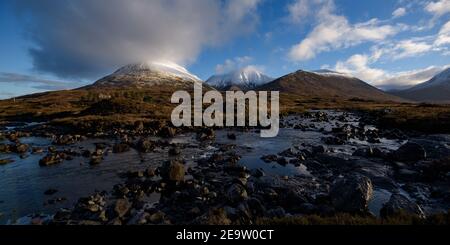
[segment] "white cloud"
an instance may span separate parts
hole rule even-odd
[[[295,23],[299,23],[304,22],[309,15],[310,13],[310,7],[311,1],[309,0],[297,0],[292,3],[288,5],[289,18],[288,18],[290,22]]]
[[[395,59],[399,59],[409,57],[415,57],[421,54],[426,53],[431,50],[432,50],[432,45],[428,44],[425,42],[416,42],[412,40],[404,40],[399,42],[399,43],[395,45],[394,50],[397,52],[394,58]]]
[[[334,14],[334,2],[330,0],[328,1],[322,1],[318,11],[316,11],[317,24],[304,40],[292,47],[289,53],[289,58],[294,61],[302,61],[312,59],[319,53],[337,49],[350,47],[364,42],[373,41],[381,41],[395,34],[399,31],[397,27],[389,25],[384,25],[377,19],[372,19],[366,22],[351,24],[346,17]]]
[[[369,65],[373,62],[369,56],[360,54],[355,54],[345,61],[338,61],[334,69],[339,72],[351,74],[365,81],[373,82],[374,81],[379,81],[385,77],[385,71],[369,67]]]
[[[253,59],[253,58],[248,56],[244,56],[242,57],[236,57],[233,59],[228,59],[222,64],[218,64],[215,69],[217,75],[218,74],[219,75],[228,73],[235,70],[243,67],[248,65]]]
[[[334,69],[339,72],[350,74],[372,85],[385,90],[398,89],[403,89],[408,88],[423,82],[427,81],[437,74],[450,66],[438,67],[433,66],[422,69],[397,72],[391,72],[381,69],[372,67],[373,63],[376,62],[376,56],[370,56],[362,54],[355,54],[345,61],[338,61],[335,66]]]
[[[401,8],[397,8],[392,14],[393,18],[398,18],[404,16],[406,13],[406,9],[402,7]]]
[[[36,70],[53,73],[61,77],[93,78],[128,63],[152,60],[166,60],[185,65],[193,62],[204,47],[218,45],[230,39],[253,31],[258,22],[257,6],[260,0],[194,0],[190,1],[182,0],[131,0],[127,1],[119,0],[83,0],[73,1],[69,4],[65,1],[43,0],[39,1],[19,0],[14,2],[20,15],[25,17],[24,22],[26,26],[27,34],[33,44],[30,48],[30,53]]]
[[[440,30],[436,39],[434,43],[436,46],[440,46],[448,44],[450,44],[450,21],[448,21]]]
[[[436,1],[432,1],[428,3],[425,7],[425,10],[432,14],[436,17],[439,17],[444,15],[448,13],[450,13],[450,0],[440,0]]]

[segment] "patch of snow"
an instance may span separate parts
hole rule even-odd
[[[250,88],[262,85],[270,82],[274,80],[274,79],[266,75],[261,72],[256,68],[252,66],[247,67],[233,71],[229,73],[221,75],[214,75],[205,82],[208,84],[215,87],[224,87],[236,85],[237,86],[244,86]]]

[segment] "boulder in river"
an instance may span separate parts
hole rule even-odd
[[[39,161],[39,165],[42,166],[48,166],[58,164],[62,162],[62,160],[58,154],[49,154],[43,158]]]
[[[403,162],[415,162],[426,159],[427,155],[425,149],[420,145],[416,143],[409,142],[403,145],[396,151],[394,153],[395,160]]]
[[[226,191],[226,196],[229,202],[233,204],[236,204],[246,199],[247,199],[248,195],[246,190],[244,186],[240,184],[236,183],[234,184],[232,184]]]
[[[330,197],[333,205],[337,211],[347,212],[354,213],[363,213],[367,211],[369,202],[371,200],[373,193],[373,188],[372,183],[370,179],[364,176],[358,175],[353,175],[348,177],[340,179],[334,183],[331,189],[330,193]]]
[[[146,153],[151,152],[154,148],[154,146],[152,142],[146,139],[142,138],[142,140],[141,138],[137,144],[137,149],[141,152]]]
[[[392,195],[390,199],[387,203],[383,205],[382,209],[380,211],[380,215],[385,218],[387,217],[404,214],[415,215],[419,217],[424,218],[425,216],[423,211],[420,206],[403,195],[396,193]]]
[[[117,216],[121,218],[127,214],[131,207],[131,203],[126,199],[117,199],[114,205],[114,211]]]
[[[128,144],[120,143],[113,146],[113,153],[122,153],[126,152],[130,150],[130,146]]]
[[[161,175],[164,179],[176,182],[180,182],[184,181],[185,174],[185,170],[184,165],[181,160],[173,160],[169,161],[166,161],[160,169]]]

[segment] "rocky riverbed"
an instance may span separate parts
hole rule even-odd
[[[0,136],[0,223],[39,224],[253,224],[260,218],[281,218],[315,214],[323,216],[345,213],[367,216],[388,217],[406,213],[422,218],[437,213],[447,212],[450,208],[450,135],[424,135],[392,129],[377,129],[364,115],[334,111],[312,111],[282,118],[280,134],[275,138],[260,139],[258,129],[224,129],[178,130],[165,126],[150,127],[137,123],[133,129],[116,129],[106,132],[78,132],[59,130],[45,124],[8,124],[3,127]]]

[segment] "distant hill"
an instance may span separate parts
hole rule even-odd
[[[386,101],[401,101],[402,99],[384,92],[366,83],[359,79],[346,74],[344,74],[328,70],[321,70],[313,72],[309,72],[300,70],[299,71],[286,75],[258,88],[260,90],[277,90],[282,92],[305,97],[330,98],[335,98],[350,99],[355,98],[367,100]]]

